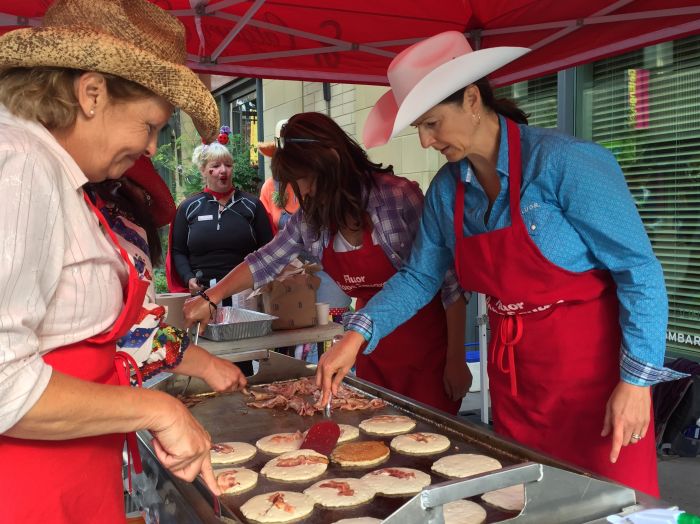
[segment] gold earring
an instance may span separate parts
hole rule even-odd
[[[481,117],[480,113],[472,113],[472,117],[475,122],[475,125],[479,125],[481,121]]]

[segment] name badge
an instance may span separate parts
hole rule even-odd
[[[198,221],[208,221],[213,220],[213,215],[201,215],[203,216],[198,216]]]

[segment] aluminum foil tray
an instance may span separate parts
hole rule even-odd
[[[202,336],[213,341],[228,341],[263,336],[269,334],[272,330],[272,321],[278,317],[255,311],[229,307],[222,307],[217,312],[217,320],[223,322],[208,324]]]

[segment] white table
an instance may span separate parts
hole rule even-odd
[[[220,357],[231,357],[245,353],[246,357],[250,357],[250,352],[307,343],[323,342],[343,333],[343,325],[332,322],[326,325],[290,330],[284,330],[274,331],[267,335],[263,336],[230,341],[216,342],[200,337],[198,343],[202,347],[211,353]]]

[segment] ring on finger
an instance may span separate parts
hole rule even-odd
[[[642,439],[642,435],[635,433],[634,432],[631,436],[631,439],[635,441],[635,442],[640,440]]]

